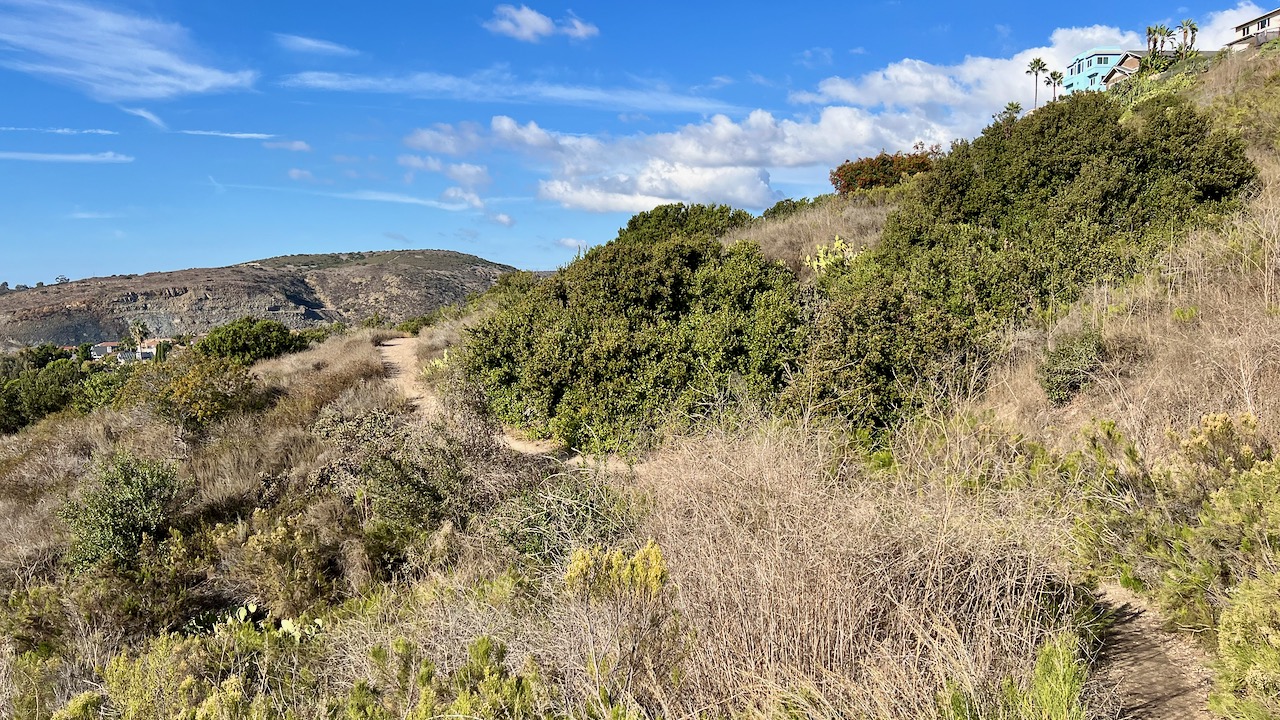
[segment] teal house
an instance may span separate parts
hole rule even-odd
[[[1124,54],[1123,50],[1117,47],[1097,47],[1078,54],[1064,72],[1065,77],[1060,95],[1087,90],[1105,90],[1103,79]]]

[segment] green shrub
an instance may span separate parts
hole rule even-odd
[[[53,714],[52,720],[99,720],[107,699],[102,692],[94,690],[82,693],[71,699],[64,708]]]
[[[812,199],[805,197],[798,199],[787,198],[779,201],[770,207],[764,210],[761,217],[766,220],[780,220],[795,214],[801,211],[820,206],[831,199],[831,194]]]
[[[262,510],[256,510],[251,518],[235,526],[218,526],[214,540],[224,565],[226,578],[250,591],[249,596],[258,598],[265,606],[281,616],[297,615],[323,602],[332,602],[340,597],[341,564],[340,560],[341,542],[353,530],[349,527],[322,526],[302,513],[277,518]]]
[[[308,343],[307,339],[295,333],[278,321],[245,317],[233,322],[214,328],[192,347],[197,353],[209,358],[218,358],[249,365],[257,361],[305,349]]]
[[[145,535],[155,538],[165,534],[180,498],[182,487],[175,468],[168,463],[143,459],[122,452],[99,461],[95,468],[93,482],[79,500],[69,502],[59,513],[70,529],[72,541],[67,560],[76,570],[100,563],[126,568],[132,566]]]
[[[1237,134],[1212,128],[1209,118],[1182,99],[1163,97],[1135,106],[1131,118],[1122,122],[1123,108],[1102,93],[1077,93],[1045,106],[1027,117],[1002,116],[973,141],[959,141],[918,178],[886,225],[880,244],[819,275],[811,348],[791,393],[797,406],[828,410],[862,425],[891,424],[911,415],[920,405],[949,396],[951,383],[979,380],[999,334],[1045,311],[1077,299],[1083,287],[1102,280],[1125,281],[1169,243],[1169,237],[1197,220],[1236,206],[1239,193],[1251,186],[1257,175]],[[1074,381],[1069,373],[1064,384],[1055,378],[1051,388],[1059,399],[1067,396]]]
[[[137,364],[116,365],[99,368],[88,375],[76,390],[74,404],[77,410],[87,413],[99,408],[110,407],[116,402]]]
[[[535,666],[527,665],[518,672],[512,672],[507,665],[505,645],[485,635],[468,645],[466,662],[448,674],[438,672],[434,663],[424,657],[410,641],[398,637],[389,647],[380,645],[373,648],[370,654],[377,669],[378,678],[372,683],[361,681],[352,688],[344,702],[332,704],[347,717],[379,719],[408,718],[415,720],[442,717],[474,718],[478,720],[537,720],[556,716],[549,706],[549,695]]]
[[[310,344],[317,344],[323,342],[331,337],[342,335],[347,331],[346,325],[340,322],[336,322],[331,324],[303,329],[296,332],[297,337],[300,338],[299,345],[303,348]]]
[[[469,331],[462,363],[466,375],[486,390],[496,417],[540,437],[555,437],[570,446],[589,451],[626,450],[645,445],[656,429],[673,417],[697,414],[699,406],[733,390],[768,398],[784,385],[786,364],[796,354],[800,321],[799,290],[794,276],[782,266],[764,258],[755,244],[741,243],[726,249],[711,234],[741,224],[747,214],[725,208],[675,205],[636,216],[613,242],[594,248],[549,279],[507,294],[509,304],[497,309]]]
[[[1052,637],[1040,647],[1030,681],[1024,684],[1007,677],[998,693],[986,693],[976,690],[967,690],[956,684],[949,684],[940,697],[938,704],[939,713],[944,720],[980,720],[984,718],[998,718],[1002,720],[1085,720],[1089,715],[1082,699],[1089,668],[1079,654],[1079,638],[1072,632],[1063,632]]]
[[[52,345],[46,344],[22,349],[14,354],[0,355],[0,433],[15,432],[69,406],[84,375],[79,362],[72,358],[71,354]]]
[[[1223,610],[1218,637],[1219,671],[1217,677],[1217,687],[1210,700],[1211,709],[1232,720],[1257,720],[1280,717],[1280,573],[1272,571],[1242,582],[1231,593],[1229,605]]]
[[[435,324],[445,317],[449,309],[442,307],[425,314],[408,319],[394,326],[395,330],[414,336],[418,335],[422,329],[429,327]]]
[[[314,623],[289,620],[258,619],[256,613],[244,608],[215,624],[209,631],[190,634],[167,633],[152,638],[135,654],[116,655],[102,671],[103,688],[115,717],[125,720],[151,720],[155,718],[181,718],[185,720],[275,720],[288,717],[319,717],[314,711],[319,699],[312,663],[316,655],[318,627]]]
[[[1046,352],[1038,369],[1039,382],[1050,402],[1056,405],[1066,404],[1091,381],[1106,359],[1106,348],[1100,333],[1095,328],[1086,330],[1058,339],[1054,347]]]
[[[143,405],[161,417],[174,423],[189,433],[200,434],[211,424],[235,413],[260,409],[268,400],[265,392],[242,363],[224,358],[202,356],[194,353],[185,353],[164,363],[147,363],[135,370],[117,395],[118,402],[124,405]]]

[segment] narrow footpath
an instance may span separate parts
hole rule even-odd
[[[1104,682],[1115,688],[1122,702],[1122,717],[1139,720],[1212,720],[1206,702],[1212,681],[1207,656],[1185,637],[1165,631],[1156,612],[1146,601],[1119,585],[1109,584],[1100,588],[1100,599],[1116,616],[1116,623],[1105,640],[1099,667]]]
[[[417,355],[418,340],[413,337],[400,337],[385,341],[378,348],[388,373],[388,379],[402,394],[423,418],[432,417],[441,410],[439,398],[421,380],[421,369],[423,365]],[[504,428],[501,440],[509,449],[520,454],[552,457],[572,465],[594,465],[594,461],[564,447],[552,440],[533,440],[521,437],[509,428]],[[611,457],[604,463],[610,471],[623,472],[633,469],[620,459]]]

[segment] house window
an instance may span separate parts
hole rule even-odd
[[[1270,22],[1270,18],[1265,18],[1259,22],[1258,26],[1258,30],[1260,31],[1269,26]]]
[[[1109,63],[1109,58],[1105,57],[1102,57],[1098,59],[1099,64],[1104,65],[1110,64]]]
[[[1090,58],[1089,60],[1088,58],[1087,65],[1088,67],[1092,67],[1094,62],[1092,58]]]

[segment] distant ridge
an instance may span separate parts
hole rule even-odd
[[[500,275],[516,268],[457,252],[441,250],[409,250],[281,256],[224,267],[93,278],[0,294],[0,349],[44,342],[66,345],[117,339],[135,322],[143,322],[155,336],[198,333],[245,315],[270,317],[296,329],[336,322],[355,324],[377,314],[394,323],[464,299],[467,295],[488,289]]]

